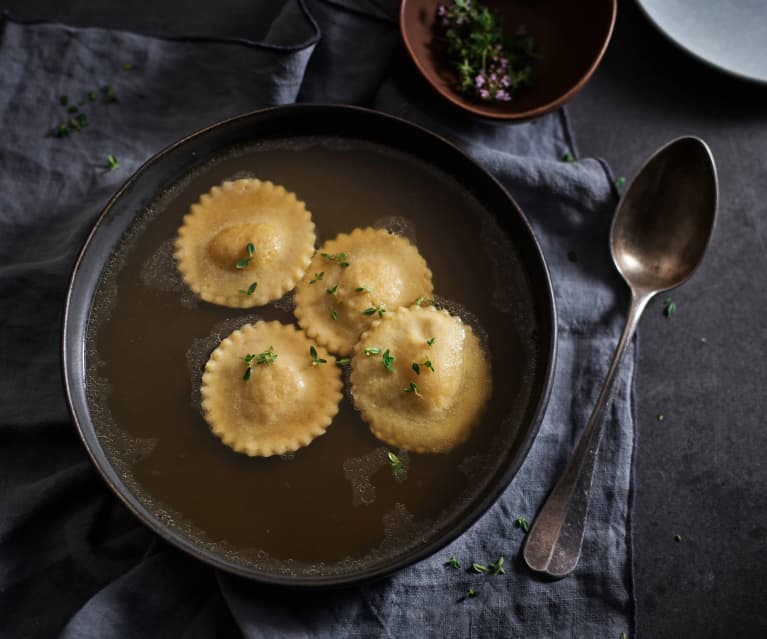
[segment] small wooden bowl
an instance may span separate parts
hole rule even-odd
[[[455,105],[476,115],[502,120],[524,120],[542,115],[558,108],[578,92],[595,71],[605,52],[612,34],[617,12],[617,0],[585,0],[579,3],[568,0],[484,0],[485,4],[502,16],[505,29],[522,28],[535,39],[538,57],[533,66],[533,85],[521,90],[518,96],[506,103],[485,103],[460,94],[455,87],[457,75],[450,67],[440,44],[435,39],[436,8],[440,3],[448,4],[450,0],[402,0],[400,12],[400,29],[406,49],[420,72],[433,88]]]

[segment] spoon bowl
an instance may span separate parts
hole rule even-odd
[[[646,291],[662,291],[679,286],[689,278],[702,259],[713,231],[717,207],[716,171],[711,152],[703,141],[695,137],[681,137],[667,144],[648,159],[621,199],[612,224],[610,246],[615,265],[629,286]]]
[[[524,560],[531,569],[554,578],[564,577],[574,569],[580,557],[586,521],[595,460],[599,444],[604,411],[611,398],[615,378],[623,354],[650,299],[659,292],[671,289],[685,282],[697,268],[709,243],[715,223],[718,200],[716,170],[711,152],[703,141],[694,137],[681,137],[662,147],[646,161],[620,201],[611,226],[610,249],[614,263],[631,290],[631,302],[625,326],[591,416],[580,438],[571,460],[538,514],[527,537],[523,553]]]

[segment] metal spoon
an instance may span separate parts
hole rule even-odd
[[[681,137],[665,145],[647,160],[620,200],[611,228],[610,246],[613,262],[631,290],[631,302],[626,323],[604,383],[589,421],[579,441],[573,457],[536,518],[527,538],[523,553],[525,561],[531,569],[555,578],[565,577],[575,568],[580,557],[595,459],[600,439],[603,413],[611,398],[615,378],[623,353],[635,330],[643,310],[654,295],[678,286],[688,279],[700,263],[709,242],[715,223],[718,195],[716,170],[711,152],[703,141],[694,137]]]

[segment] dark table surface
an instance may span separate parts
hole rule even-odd
[[[617,175],[630,177],[653,150],[678,135],[695,134],[709,142],[719,170],[720,202],[718,226],[707,258],[691,281],[671,295],[678,308],[672,318],[663,317],[661,298],[652,303],[641,324],[641,346],[637,384],[639,443],[636,462],[635,559],[638,630],[642,637],[767,637],[767,545],[767,426],[764,421],[767,392],[767,290],[764,283],[767,275],[767,87],[733,79],[689,57],[658,33],[633,3],[626,0],[620,3],[616,32],[603,63],[582,92],[567,106],[582,156],[606,158]],[[257,39],[266,27],[248,21],[248,0],[106,3],[93,0],[2,0],[1,7],[22,18],[59,20],[74,25],[122,28],[151,34],[241,36]]]

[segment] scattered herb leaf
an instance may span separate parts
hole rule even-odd
[[[240,289],[239,292],[244,295],[250,296],[254,293],[257,288],[258,284],[257,282],[254,282],[250,284],[250,286],[246,289]]]
[[[327,363],[327,359],[319,358],[316,348],[312,345],[310,348],[310,353],[312,366],[316,366],[320,364]]]
[[[415,374],[420,375],[420,365],[416,362],[412,362],[412,369],[417,373]]]
[[[107,166],[109,170],[115,170],[119,168],[120,167],[120,163],[119,162],[115,156],[111,154],[110,153],[107,157]]]
[[[111,85],[106,85],[101,89],[109,102],[117,102],[118,100],[116,93],[114,89]]]
[[[573,154],[569,151],[563,155],[562,160],[564,162],[568,163],[572,163],[576,162],[576,159]]]
[[[433,374],[435,371],[431,361],[427,358],[423,363],[423,366],[430,370]]]
[[[664,302],[664,308],[663,312],[666,318],[671,318],[675,314],[676,308],[676,304],[668,297]]]
[[[503,555],[500,555],[497,561],[488,565],[488,568],[491,574],[495,576],[505,574],[506,572],[503,566],[504,562],[504,558]]]
[[[476,562],[475,561],[472,565],[472,569],[477,573],[483,574],[488,572],[488,568],[486,565]]]
[[[272,345],[268,350],[261,353],[257,355],[256,360],[256,365],[264,365],[268,367],[272,365],[276,360],[278,356],[274,350]]]
[[[381,353],[381,349],[377,347],[372,347],[368,348],[364,348],[364,354],[368,357],[372,355],[377,355]]]
[[[524,516],[520,516],[515,520],[516,525],[524,531],[522,532],[528,533],[530,528],[529,522]]]
[[[621,632],[619,639],[628,639],[627,633],[625,632]]]
[[[422,305],[425,300],[426,299],[422,296],[419,296],[415,301],[415,305],[420,306]]]
[[[97,95],[96,91],[89,91],[87,95],[89,101],[95,101],[97,97]]]
[[[351,363],[351,358],[340,358],[335,361],[336,365],[345,366]]]
[[[330,262],[333,263],[337,263],[344,268],[349,266],[349,263],[346,261],[347,255],[345,252],[341,252],[336,254],[321,253],[320,255]]]
[[[324,276],[324,272],[319,272],[321,273],[315,273],[313,279],[310,280],[309,284],[314,284],[314,283],[322,280]]]
[[[624,177],[617,177],[615,181],[615,186],[618,191],[622,190],[626,182],[626,178]]]
[[[393,364],[396,358],[390,355],[390,349],[386,349],[383,354],[382,359],[384,367],[389,371],[393,371]]]
[[[386,306],[382,304],[377,307],[370,307],[364,310],[362,313],[367,316],[372,316],[378,312],[379,318],[383,318],[383,316],[386,311]]]
[[[337,321],[337,312],[336,310],[332,310],[330,314],[331,319],[335,321],[336,319]]]
[[[67,110],[68,112],[73,114],[78,112],[79,108],[75,105],[70,105]]]
[[[249,354],[242,358],[246,365],[246,369],[243,376],[243,381],[249,381],[251,377],[252,373],[252,361],[256,358],[256,354]]]
[[[409,393],[413,393],[416,396],[422,398],[423,396],[418,390],[417,384],[415,382],[411,382],[407,387],[403,389],[403,392]]]
[[[664,414],[658,414],[657,416],[657,420],[658,422],[662,422],[665,418]]]
[[[337,293],[338,285],[337,283],[334,287],[326,289],[326,293],[329,295],[336,295]]]
[[[355,289],[356,292],[362,292],[371,293],[372,291],[369,287],[362,285]]]
[[[431,339],[426,340],[427,345],[432,346],[436,340],[436,337],[429,338]]]
[[[682,542],[683,540],[683,538],[681,534],[676,534],[674,538],[676,542]]]
[[[253,243],[248,243],[246,246],[247,257],[244,257],[238,260],[235,265],[235,268],[240,270],[248,267],[253,257],[255,252],[255,248]]]
[[[464,601],[478,596],[479,594],[480,593],[472,588],[470,588],[463,596],[459,601]]]
[[[461,565],[454,555],[451,555],[450,559],[446,561],[443,565],[445,566],[449,566],[457,569],[461,567]]]

